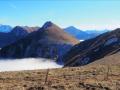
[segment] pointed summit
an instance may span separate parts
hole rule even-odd
[[[70,26],[66,28],[74,29],[78,29],[77,28],[73,26]]]
[[[28,34],[28,32],[21,26],[17,26],[15,27],[14,27],[12,31],[11,32],[11,33],[16,35],[17,36],[24,36]]]
[[[52,26],[54,24],[50,21],[49,21],[45,22],[45,24],[41,27],[44,29],[46,29]]]
[[[65,32],[64,31],[64,30],[57,25],[53,23],[50,21],[46,22],[42,27],[43,32],[44,30],[45,35],[46,35],[52,38],[52,39],[56,39],[58,41],[59,40],[61,42],[65,42],[73,44],[73,45],[79,43],[79,41],[72,36],[68,34]]]

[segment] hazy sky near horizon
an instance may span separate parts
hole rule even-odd
[[[93,29],[97,29],[101,30],[102,29],[112,29],[120,27],[120,0],[0,0],[0,24],[8,24],[13,26],[20,25],[37,26],[41,26],[47,21],[51,21],[61,27],[74,26],[84,30]]]

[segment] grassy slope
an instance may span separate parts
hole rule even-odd
[[[105,65],[92,65],[90,66],[79,67],[69,68],[57,69],[43,70],[24,71],[10,72],[1,72],[0,75],[0,90],[120,90],[120,65],[107,66]],[[47,74],[48,72],[48,76],[46,79]]]

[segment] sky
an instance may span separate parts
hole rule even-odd
[[[95,29],[99,30],[108,29],[114,29],[120,27],[120,0],[0,0],[0,24],[6,24],[14,26],[18,25],[37,26],[41,26],[47,21],[51,21],[59,26],[63,28],[70,26],[74,26],[80,29],[85,30],[91,30]]]

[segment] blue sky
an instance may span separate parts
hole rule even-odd
[[[65,27],[73,25],[74,26],[84,30],[93,29],[99,29],[97,30],[106,29],[113,29],[119,27],[120,27],[120,0],[0,0],[0,24],[8,24],[13,26],[18,25],[38,26],[42,26],[46,21],[51,21],[60,26],[61,27]]]

